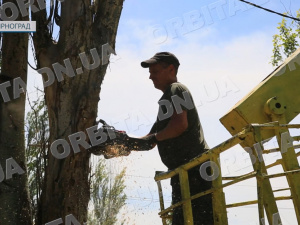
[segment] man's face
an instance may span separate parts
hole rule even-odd
[[[172,65],[166,65],[158,63],[154,64],[152,64],[149,66],[149,70],[150,76],[150,77],[148,78],[152,80],[155,87],[156,88],[163,91],[173,82],[174,76],[172,70]]]

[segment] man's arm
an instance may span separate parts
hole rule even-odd
[[[132,150],[142,151],[145,150],[149,150],[155,147],[157,141],[161,141],[177,137],[181,135],[188,127],[187,112],[186,110],[183,110],[183,112],[179,114],[175,113],[172,116],[166,127],[162,130],[155,134],[152,130],[152,128],[149,134],[143,137],[139,138],[129,138],[128,147]]]
[[[178,114],[175,111],[173,114],[169,122],[165,128],[157,133],[156,135],[156,139],[159,141],[161,141],[177,137],[181,135],[188,127],[187,111],[185,110],[184,109],[182,113]]]
[[[129,143],[128,147],[132,150],[142,151],[145,150],[149,150],[155,147],[156,145],[156,141],[161,141],[177,137],[181,135],[188,127],[187,112],[186,110],[183,110],[183,112],[178,114],[174,112],[170,119],[170,120],[165,128],[157,133],[156,134],[151,130],[149,134],[143,137],[139,138],[129,138]]]

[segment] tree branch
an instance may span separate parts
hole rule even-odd
[[[95,5],[96,9],[95,20],[94,18],[93,28],[98,32],[95,32],[100,40],[99,39],[100,43],[109,43],[112,48],[115,48],[115,42],[119,20],[123,6],[123,4],[124,0],[114,0],[102,1],[96,0]]]
[[[46,9],[43,9],[35,13],[32,13],[32,20],[37,22],[36,23],[36,31],[33,35],[33,40],[36,52],[37,60],[37,67],[40,68],[40,57],[44,50],[51,48],[54,44],[53,45],[51,34],[48,26],[48,22]],[[34,5],[39,8],[39,6],[37,2],[37,0],[34,0]]]

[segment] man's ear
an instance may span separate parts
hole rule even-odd
[[[174,65],[172,63],[170,66],[170,73],[171,71],[175,78],[176,76],[176,69]]]
[[[168,67],[167,67],[170,72],[174,70],[174,68],[173,64],[169,64]]]

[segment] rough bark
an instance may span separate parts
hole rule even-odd
[[[13,158],[20,167],[26,172],[25,148],[24,131],[25,96],[23,93],[19,98],[13,100],[13,89],[10,87],[8,91],[11,101],[5,103],[1,96],[0,103],[0,163],[5,173],[6,159]],[[31,225],[31,216],[27,178],[27,174],[25,173],[21,175],[16,174],[10,179],[6,179],[0,183],[0,223],[7,225]],[[27,62],[28,34],[26,33],[4,33],[2,43],[2,65],[0,79],[0,83],[10,81],[12,87],[13,85],[13,79],[19,77],[25,82],[27,81]],[[23,20],[28,20],[28,17],[23,17],[19,16],[18,21]],[[11,2],[16,3],[16,1],[5,1],[2,3]]]
[[[63,59],[69,58],[73,66],[74,70],[83,66],[79,58],[79,54],[83,52],[89,53],[91,49],[96,48],[99,53],[101,53],[101,46],[107,43],[114,48],[117,29],[123,3],[123,0],[96,1],[95,5],[91,6],[90,0],[66,0],[61,5],[61,17],[57,19],[60,29],[59,41],[55,43],[52,42],[47,25],[46,10],[39,11],[33,15],[33,20],[37,21],[37,32],[34,36],[34,43],[38,61],[38,68],[48,67],[52,69],[52,64],[57,62],[64,65]],[[106,71],[107,65],[103,65],[95,69],[91,70],[84,69],[82,74],[76,76],[71,78],[64,75],[64,80],[61,82],[55,81],[52,85],[45,88],[46,102],[49,114],[50,136],[50,143],[58,139],[63,139],[68,140],[68,136],[79,131],[84,131],[95,124],[101,84]],[[81,149],[81,152],[74,154],[72,153],[67,157],[63,159],[57,159],[49,152],[44,185],[38,215],[38,224],[43,224],[59,218],[63,218],[72,213],[81,224],[87,221],[87,210],[90,194],[90,185],[88,181],[88,176],[90,169],[89,163],[90,155],[88,151]]]

